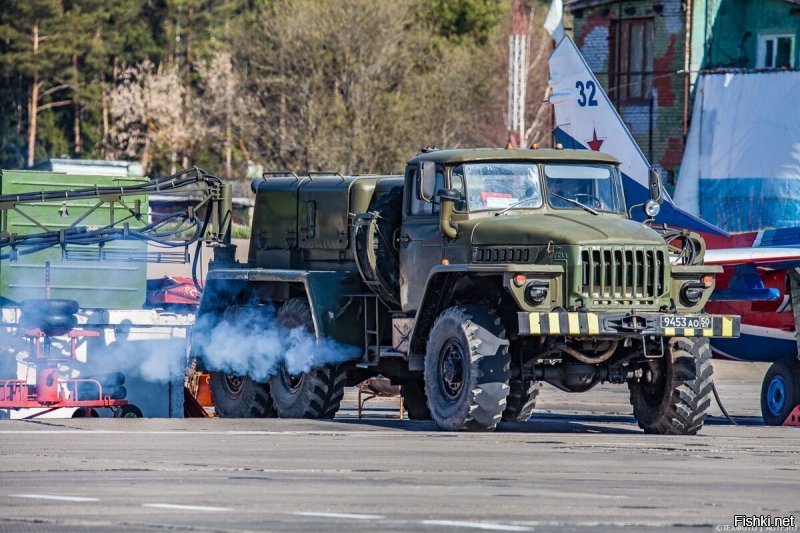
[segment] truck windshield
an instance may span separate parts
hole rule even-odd
[[[459,166],[452,170],[452,187],[466,195],[466,207],[463,202],[456,203],[455,209],[462,211],[466,209],[470,211],[540,208],[543,204],[538,166],[534,163],[508,162],[493,162],[489,163],[472,163]]]
[[[620,212],[623,208],[620,195],[621,186],[619,182],[619,175],[613,166],[605,165],[550,164],[544,166],[548,199],[549,203],[555,208],[562,209]]]

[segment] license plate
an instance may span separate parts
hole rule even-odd
[[[701,329],[707,329],[712,327],[711,317],[705,316],[684,316],[662,315],[660,319],[660,324],[662,328],[678,328]]]

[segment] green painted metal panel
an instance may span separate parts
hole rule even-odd
[[[34,254],[21,256],[14,262],[7,260],[0,262],[0,297],[17,302],[31,298],[45,297],[45,262],[50,261],[50,297],[75,299],[83,308],[141,308],[145,300],[147,265],[142,263],[99,261],[65,261],[60,247],[54,247]],[[69,175],[55,172],[4,170],[0,175],[0,191],[3,195],[37,191],[47,191],[101,186],[130,185],[142,182],[143,178]],[[20,206],[19,210],[28,215],[33,221],[14,211],[9,211],[7,232],[20,235],[45,231],[34,222],[55,230],[66,228],[98,203],[99,199],[70,200],[66,205],[68,214],[64,212],[62,201],[42,202]],[[80,222],[78,226],[99,227],[109,224],[112,215],[117,222],[131,216],[121,205],[104,204]],[[105,249],[139,253],[146,252],[146,244],[138,241],[115,241],[105,245]],[[147,214],[147,196],[129,196],[122,199],[132,208],[136,199],[141,200],[141,213]],[[131,227],[140,227],[145,224],[131,217],[128,221]],[[80,247],[89,250],[98,250],[97,245]]]

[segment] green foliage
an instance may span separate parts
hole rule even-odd
[[[424,0],[422,4],[422,13],[437,34],[452,42],[459,43],[471,42],[480,45],[485,45],[488,41],[497,24],[505,19],[508,15],[508,0]]]
[[[244,176],[249,162],[298,170],[335,170],[343,172],[397,172],[406,158],[422,145],[454,146],[487,143],[487,127],[502,129],[503,75],[503,35],[508,17],[508,0],[5,0],[0,15],[0,148],[0,167],[17,168],[25,165],[31,118],[28,108],[34,85],[40,87],[34,155],[37,162],[53,156],[144,159],[153,173],[196,163],[219,175]],[[123,74],[148,62],[152,66],[133,92],[124,90]],[[43,38],[35,53],[30,39],[35,26]],[[127,124],[141,125],[124,132]]]

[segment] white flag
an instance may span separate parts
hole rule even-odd
[[[563,7],[562,0],[553,0],[550,7],[544,23],[544,27],[555,41],[557,43],[561,41],[565,34],[563,23]]]

